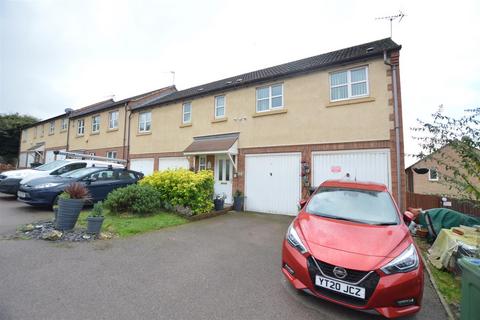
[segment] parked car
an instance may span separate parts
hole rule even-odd
[[[408,212],[402,215],[385,185],[345,181],[326,181],[313,193],[307,201],[301,201],[301,210],[288,229],[283,245],[282,260],[282,272],[292,285],[297,289],[306,291],[315,296],[350,308],[375,311],[388,318],[404,316],[418,312],[421,307],[423,292],[423,266],[417,249],[406,225],[413,216]]]
[[[52,176],[57,176],[80,168],[91,167],[106,167],[110,166],[122,169],[123,165],[104,161],[71,159],[66,159],[64,160],[58,160],[44,164],[35,168],[29,169],[13,170],[0,173],[0,192],[8,194],[16,195],[19,188],[20,184],[24,184],[33,179],[41,177]]]
[[[51,176],[34,179],[29,181],[25,184],[21,184],[18,193],[18,200],[34,206],[52,206],[57,203],[58,197],[69,184],[73,182],[80,182],[89,190],[91,197],[90,202],[95,202],[103,200],[107,197],[108,193],[117,188],[123,187],[135,183],[143,177],[142,173],[126,169],[90,167],[80,169],[57,176]]]

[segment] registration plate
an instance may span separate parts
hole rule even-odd
[[[346,283],[325,278],[317,275],[314,283],[318,286],[334,291],[355,297],[365,299],[365,288],[360,287],[356,286],[350,285]]]
[[[18,197],[21,198],[27,198],[28,194],[24,192],[20,191],[18,191],[17,194]]]

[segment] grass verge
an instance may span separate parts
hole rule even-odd
[[[141,217],[142,216],[130,215],[127,214],[116,216],[106,214],[102,229],[102,231],[108,231],[120,237],[126,237],[172,226],[180,225],[188,222],[188,220],[172,213],[163,212],[159,212],[153,215]],[[89,214],[89,211],[82,211],[77,222],[77,226],[83,227],[87,227],[87,218]]]
[[[427,251],[430,247],[426,240],[419,238],[415,238],[417,244],[427,264],[438,287],[438,289],[444,298],[447,303],[456,306],[460,305],[461,295],[461,279],[453,274],[445,270],[440,270],[431,264],[428,258],[428,251]]]

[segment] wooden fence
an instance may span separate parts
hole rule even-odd
[[[442,202],[442,196],[418,194],[407,192],[406,197],[407,203],[407,207],[427,209],[435,208],[439,208],[443,207]],[[480,204],[476,204],[459,200],[458,199],[448,198],[448,202],[451,202],[451,206],[444,207],[461,212],[467,214],[475,216],[480,217]]]

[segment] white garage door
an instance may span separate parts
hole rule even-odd
[[[27,154],[25,153],[20,153],[18,167],[23,168],[27,166]]]
[[[159,170],[174,169],[183,168],[188,169],[189,167],[189,163],[187,158],[185,157],[166,157],[162,158],[159,158]]]
[[[145,175],[149,175],[153,173],[154,169],[154,159],[152,158],[148,158],[144,159],[131,159],[130,162],[130,169],[136,171],[142,172]]]
[[[245,206],[246,210],[271,213],[296,215],[298,211],[298,204],[301,195],[300,172],[301,153],[286,153],[284,154],[276,154],[246,155],[245,162]]]
[[[390,167],[390,151],[387,149],[377,149],[375,150],[354,150],[334,152],[316,152],[312,153],[313,185],[317,186],[326,180],[331,179],[347,179],[360,181],[375,182],[384,184],[391,190]]]

